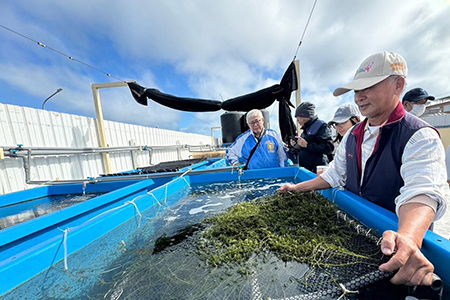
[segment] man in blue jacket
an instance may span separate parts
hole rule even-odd
[[[234,143],[227,149],[227,159],[230,165],[238,165],[245,164],[245,169],[253,169],[277,167],[283,167],[287,166],[287,157],[281,137],[278,133],[273,130],[264,128],[264,119],[261,111],[256,109],[255,109],[248,112],[246,116],[247,123],[250,129],[238,136]]]
[[[334,148],[331,129],[327,123],[319,119],[315,114],[315,104],[308,102],[304,102],[298,106],[295,113],[298,123],[302,126],[303,132],[296,140],[291,140],[291,146],[293,146],[298,155],[298,165],[316,173],[317,166],[322,165],[328,165],[329,160],[328,157],[332,155]]]
[[[399,98],[406,86],[407,64],[403,57],[394,52],[381,52],[368,57],[357,70],[353,81],[335,90],[333,94],[337,96],[352,90],[361,114],[367,118],[346,133],[328,170],[312,180],[302,182],[296,185],[288,184],[280,188],[280,192],[295,191],[301,192],[341,186],[380,206],[396,213],[398,217],[398,231],[387,230],[383,234],[381,249],[385,255],[393,255],[388,262],[379,266],[380,270],[390,272],[399,270],[390,281],[395,284],[420,285],[430,285],[433,278],[434,265],[420,252],[425,234],[432,223],[444,215],[450,195],[449,187],[446,181],[445,152],[437,130],[415,116],[406,112]]]

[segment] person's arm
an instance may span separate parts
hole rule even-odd
[[[289,191],[294,191],[303,192],[307,191],[325,189],[331,187],[336,187],[345,185],[345,181],[347,176],[346,171],[346,142],[348,138],[349,132],[347,132],[342,141],[341,144],[337,150],[334,160],[331,163],[329,169],[316,178],[308,181],[299,183],[295,185],[293,184],[287,184],[280,188],[279,191],[281,193],[285,193]]]
[[[248,134],[244,133],[237,138],[236,139],[232,145],[227,148],[226,152],[227,156],[227,160],[230,165],[240,165],[240,163],[239,159],[242,158],[242,149],[247,138],[248,138]]]
[[[285,193],[289,191],[298,192],[305,192],[309,191],[326,189],[331,187],[330,184],[323,179],[320,176],[315,178],[308,181],[297,183],[299,184],[292,184],[288,183],[281,187],[278,191],[281,193]]]
[[[384,232],[381,247],[382,252],[386,255],[390,255],[394,254],[388,262],[380,265],[379,269],[383,271],[391,272],[398,269],[398,271],[390,281],[394,284],[421,285],[431,285],[433,276],[434,267],[428,259],[421,253],[422,242],[426,232],[433,220],[435,215],[434,211],[430,206],[419,203],[408,203],[401,206],[398,211],[399,223],[399,227],[397,232],[388,230]]]
[[[275,137],[277,141],[278,144],[277,153],[278,158],[280,167],[287,167],[287,156],[285,147],[281,137],[278,133],[275,133]]]
[[[397,274],[390,280],[395,284],[420,285],[430,285],[434,267],[420,251],[425,234],[432,222],[442,216],[445,212],[450,193],[446,179],[444,164],[444,148],[436,131],[430,128],[424,128],[417,131],[407,143],[402,158],[402,166],[400,172],[405,184],[400,190],[400,194],[396,199],[396,210],[399,220],[399,227],[397,232],[391,231],[384,232],[381,247],[382,251],[387,255],[395,254],[388,262],[380,266],[380,270],[391,271],[398,270]]]
[[[331,134],[332,134],[331,130],[328,125],[324,124],[325,125],[322,125],[314,139],[306,144],[305,149],[306,147],[309,151],[321,154],[332,154],[334,150],[334,146],[332,140]]]

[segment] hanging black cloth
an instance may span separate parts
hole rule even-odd
[[[280,134],[283,140],[289,147],[290,143],[290,138],[297,135],[296,125],[292,117],[290,107],[295,108],[295,107],[290,101],[292,91],[298,90],[298,83],[297,74],[294,62],[291,62],[288,68],[285,72],[280,83],[282,90],[278,98],[279,104],[279,122]]]
[[[233,98],[227,100],[222,103],[222,109],[229,111],[249,111],[253,109],[263,109],[268,107],[274,103],[281,91],[281,88],[279,84],[276,84],[270,87],[265,88],[255,92]]]
[[[290,107],[295,108],[295,106],[290,102],[291,92],[298,89],[296,70],[294,62],[291,63],[284,74],[280,83],[248,94],[229,99],[223,102],[216,100],[189,98],[183,98],[163,93],[156,89],[145,88],[134,82],[127,82],[133,97],[139,104],[148,105],[147,97],[160,104],[177,110],[193,112],[208,112],[217,111],[221,109],[228,111],[242,111],[247,112],[253,109],[263,109],[268,107],[273,104],[275,100],[279,101],[279,125],[282,138],[285,143],[289,144],[289,137],[297,135],[296,127],[291,115],[291,111]]]
[[[289,147],[290,143],[290,139],[295,136],[297,136],[297,130],[295,122],[292,117],[291,115],[290,102],[291,101],[287,100],[283,97],[279,102],[279,122],[280,134],[284,143],[286,143]]]
[[[147,89],[134,82],[127,82],[128,85],[135,100],[140,104],[144,105],[148,105],[147,101],[147,97],[151,99],[160,104],[170,108],[183,111],[198,112],[208,112],[217,111],[221,109],[221,101],[216,100],[212,100],[191,98],[183,98],[163,93],[156,89]]]

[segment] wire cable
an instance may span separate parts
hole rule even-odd
[[[27,36],[9,28],[5,26],[1,25],[0,26],[0,27],[15,34],[32,42],[37,44],[37,45],[50,50],[67,58],[71,60],[79,63],[83,65],[99,72],[109,77],[114,78],[120,81],[125,82],[127,82],[126,81],[113,75],[98,68],[88,64],[82,61],[64,53],[58,50],[48,46]],[[187,113],[190,117],[194,118],[211,126],[213,126],[212,124],[205,121],[194,116],[194,115]]]
[[[300,40],[294,56],[293,61],[296,59],[299,49],[301,45],[310,21],[316,5],[317,4],[317,0],[315,0],[315,1],[309,16],[305,27]]]
[[[28,40],[37,44],[37,45],[50,50],[63,56],[71,60],[79,63],[85,66],[104,74],[104,75],[117,79],[117,80],[125,82],[126,81],[122,79],[112,75],[111,74],[91,65],[88,64],[82,61],[64,53],[58,50],[48,46],[25,35],[11,29],[5,26],[1,25],[0,26],[0,27],[11,32]]]

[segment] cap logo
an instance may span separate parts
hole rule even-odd
[[[391,70],[392,72],[397,71],[403,71],[404,69],[404,64],[402,63],[392,63],[391,65],[390,63]]]
[[[360,73],[369,72],[372,67],[374,64],[374,62],[372,62],[368,64],[365,68],[361,68],[357,70],[355,76],[359,74]]]

